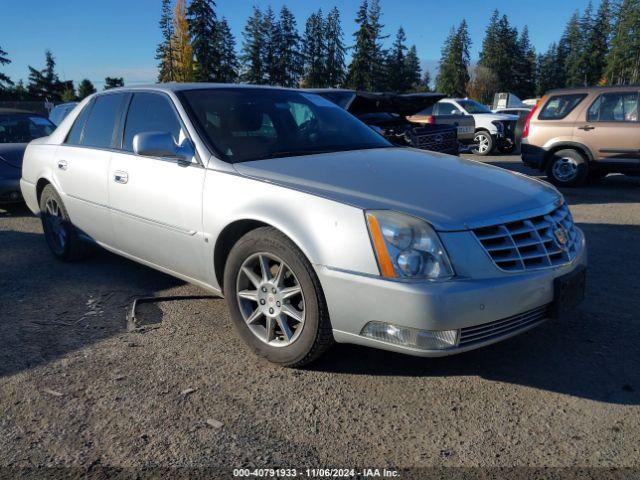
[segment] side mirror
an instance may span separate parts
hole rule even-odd
[[[135,135],[133,139],[133,149],[136,154],[146,156],[168,158],[176,159],[180,161],[190,163],[195,155],[195,149],[191,141],[186,137],[179,146],[176,144],[172,135],[168,132],[143,132]]]

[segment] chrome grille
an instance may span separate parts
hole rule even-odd
[[[415,147],[422,149],[434,151],[446,151],[457,147],[457,131],[454,130],[442,132],[417,135],[415,138]]]
[[[474,234],[499,269],[507,271],[519,271],[552,267],[564,264],[574,259],[577,254],[579,237],[570,212],[567,206],[564,204],[548,214],[499,225],[474,229]],[[562,236],[566,236],[566,244],[561,244]]]
[[[466,346],[487,341],[511,334],[523,329],[529,328],[549,318],[550,312],[550,305],[545,305],[511,317],[500,320],[471,327],[461,328],[458,346]]]

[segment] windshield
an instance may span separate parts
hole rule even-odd
[[[36,115],[22,114],[4,114],[0,116],[0,143],[27,143],[34,139],[49,135],[55,130],[55,126],[47,119]]]
[[[388,147],[393,146],[377,133],[347,112],[330,101],[316,94],[286,90],[239,88],[233,89],[221,88],[195,90],[182,92],[181,97],[190,109],[196,123],[210,145],[223,159],[233,163],[263,159],[361,149]]]
[[[492,113],[490,109],[483,105],[475,101],[471,100],[461,100],[457,102],[466,110],[468,114],[479,114]]]

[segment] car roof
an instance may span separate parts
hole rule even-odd
[[[275,86],[258,85],[248,84],[222,83],[208,83],[204,82],[192,83],[181,83],[171,82],[169,83],[164,83],[130,86],[120,87],[100,92],[96,95],[100,95],[119,92],[126,92],[145,91],[152,90],[157,91],[174,92],[194,90],[205,89],[215,89],[219,88],[230,89],[254,89],[277,90],[283,90],[300,91],[300,89]]]
[[[615,85],[611,86],[601,86],[579,87],[563,88],[550,90],[545,94],[572,93],[587,93],[595,91],[603,91],[628,90],[635,90],[640,89],[640,85]]]
[[[6,108],[0,108],[0,114],[17,114],[32,115],[43,116],[39,113],[20,109]]]

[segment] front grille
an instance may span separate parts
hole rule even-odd
[[[545,305],[514,316],[492,322],[471,327],[461,328],[458,346],[466,346],[487,341],[505,336],[533,326],[549,318],[550,314],[550,305]]]
[[[431,133],[415,135],[413,140],[413,144],[416,148],[434,151],[438,152],[449,151],[458,147],[457,131],[454,128],[453,130],[435,133]]]
[[[504,224],[474,229],[474,233],[497,267],[506,271],[520,271],[552,267],[568,263],[576,257],[579,246],[578,241],[579,237],[570,212],[567,206],[564,204],[550,213]]]

